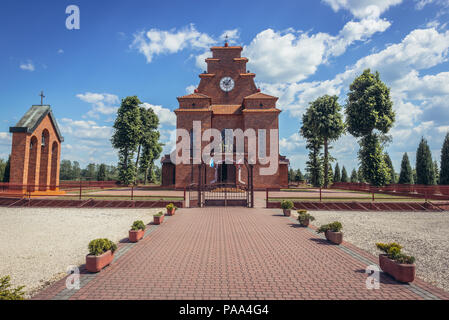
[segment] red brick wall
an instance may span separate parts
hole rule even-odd
[[[47,186],[39,189],[46,190],[51,185],[59,186],[60,150],[60,142],[58,138],[54,127],[48,114],[41,122],[34,132],[29,134],[25,133],[13,133],[13,138],[11,154],[11,174],[10,183],[22,185],[26,184]],[[45,130],[47,136],[46,141],[46,146],[42,149],[42,135]],[[30,142],[34,140],[32,153],[30,151]],[[57,154],[52,154],[53,149]]]

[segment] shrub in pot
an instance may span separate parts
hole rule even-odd
[[[129,230],[129,238],[130,242],[137,242],[141,239],[143,238],[145,232],[146,226],[143,221],[139,220],[138,221],[134,221],[133,225],[131,226],[131,230]]]
[[[111,240],[103,238],[104,239],[96,239],[91,241],[88,246],[89,253],[86,257],[86,269],[91,272],[98,272],[112,262],[114,257],[114,253],[117,248],[116,244],[111,241]]]
[[[281,207],[283,210],[284,217],[285,216],[290,216],[291,214],[291,210],[293,207],[293,202],[289,200],[283,200],[281,203]]]
[[[154,215],[153,216],[153,222],[155,225],[159,225],[163,222],[164,218],[164,216],[163,212],[160,212]]]
[[[298,210],[298,220],[301,226],[306,227],[309,225],[310,221],[314,221],[315,219],[313,216],[307,213],[307,210]]]
[[[13,289],[9,289],[11,288],[10,280],[10,276],[5,276],[0,278],[0,300],[24,300],[24,297],[25,293],[23,290],[25,286],[20,286]]]
[[[407,283],[414,281],[416,267],[414,263],[416,259],[412,256],[407,256],[401,252],[402,246],[396,243],[390,243],[386,244],[382,243],[376,243],[376,247],[385,253],[379,255],[379,264],[381,269],[388,274],[398,281]]]
[[[169,203],[166,207],[167,210],[167,214],[170,216],[174,215],[177,208],[176,207],[173,203]]]
[[[317,231],[317,233],[321,233],[324,232],[327,240],[335,244],[341,244],[343,241],[343,233],[341,232],[342,226],[341,222],[336,221],[331,223],[320,226],[320,227]]]

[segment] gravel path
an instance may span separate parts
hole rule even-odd
[[[13,285],[26,285],[27,297],[52,282],[64,278],[67,267],[71,265],[79,265],[85,263],[85,256],[88,252],[87,247],[90,240],[97,238],[108,238],[116,242],[127,237],[131,224],[136,220],[142,220],[146,223],[152,222],[152,215],[163,209],[76,209],[16,208],[0,208],[0,276],[10,275]]]
[[[449,271],[448,267],[449,237],[449,212],[346,212],[324,211],[314,211],[310,213],[317,219],[312,223],[317,226],[338,220],[343,224],[344,240],[353,244],[375,255],[380,254],[375,246],[375,242],[397,242],[403,246],[403,252],[416,257],[417,276],[426,281],[449,292]]]

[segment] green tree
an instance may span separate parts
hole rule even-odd
[[[323,167],[320,149],[321,150],[323,143],[322,138],[315,135],[312,131],[312,116],[310,112],[307,112],[303,114],[302,120],[303,124],[300,130],[300,134],[307,140],[306,146],[309,151],[308,160],[306,163],[306,171],[309,177],[310,183],[315,187],[322,187],[324,179],[323,174]]]
[[[97,174],[97,181],[106,181],[106,165],[104,164],[100,164]]]
[[[413,182],[414,184],[417,183],[417,173],[416,169],[414,169],[412,170],[413,178]]]
[[[360,76],[356,78],[350,86],[346,108],[346,123],[349,133],[358,138],[360,147],[359,156],[364,177],[367,181],[373,185],[378,186],[384,185],[387,181],[390,172],[385,160],[380,141],[384,139],[386,135],[393,125],[395,120],[395,114],[393,110],[393,104],[390,97],[390,90],[380,79],[379,73],[372,74],[367,68]]]
[[[407,153],[404,153],[401,164],[401,169],[398,182],[400,184],[413,184],[413,173]]]
[[[350,182],[353,183],[357,183],[358,181],[358,177],[357,172],[354,168],[351,173]]]
[[[119,181],[124,184],[128,185],[135,182],[136,176],[136,168],[133,160],[135,152],[141,141],[142,123],[139,106],[143,103],[135,96],[123,98],[117,113],[117,117],[113,126],[113,134],[111,141],[113,148],[118,149],[119,161],[118,165],[119,177]]]
[[[4,173],[6,165],[6,162],[2,159],[0,159],[0,181],[3,182]]]
[[[416,183],[424,185],[433,185],[435,182],[435,170],[434,172],[432,157],[430,149],[428,145],[427,140],[422,137],[416,153],[416,169],[417,179]]]
[[[80,179],[81,175],[81,170],[80,165],[78,161],[74,161],[72,167],[72,180],[76,180]]]
[[[349,182],[349,180],[347,172],[345,167],[343,166],[341,173],[341,182]]]
[[[70,160],[62,160],[60,166],[60,179],[63,180],[74,180],[72,166],[72,164]]]
[[[344,124],[341,112],[341,107],[338,102],[338,96],[333,96],[325,95],[310,103],[309,107],[306,111],[308,121],[304,123],[304,116],[303,119],[303,127],[306,126],[306,130],[310,132],[311,136],[321,139],[324,150],[324,157],[323,161],[324,177],[324,187],[327,188],[329,184],[329,164],[331,160],[329,153],[329,146],[331,142],[337,140],[344,131]]]
[[[307,142],[307,147],[310,151],[309,152],[309,159],[306,163],[306,170],[310,178],[310,183],[315,187],[322,187],[324,182],[323,169],[322,160],[320,151],[321,145],[318,139],[312,139]]]
[[[304,177],[300,169],[298,168],[295,174],[295,180],[296,182],[300,182],[304,181]]]
[[[6,182],[10,182],[10,161],[11,157],[9,156],[5,166],[3,177],[2,181],[6,183]]]
[[[288,180],[289,182],[293,182],[295,179],[295,174],[296,174],[294,169],[290,168],[288,174]]]
[[[441,164],[440,175],[439,184],[444,185],[449,185],[449,133],[447,133],[441,150]]]
[[[361,165],[358,169],[357,173],[358,177],[358,182],[361,183],[365,183],[366,181],[364,177],[364,175]]]
[[[333,183],[334,182],[336,183],[341,182],[341,174],[339,164],[337,163],[335,167],[333,179]]]
[[[434,172],[435,172],[434,175],[434,183],[435,185],[439,184],[440,176],[439,168],[438,164],[439,163],[435,160],[433,164]]]
[[[385,153],[385,162],[390,171],[390,175],[387,180],[387,184],[392,184],[396,183],[396,177],[392,161],[388,153]]]
[[[144,174],[144,182],[145,184],[150,176],[150,181],[154,181],[154,176],[153,172],[154,168],[154,161],[159,158],[162,151],[163,144],[159,143],[160,135],[158,130],[159,122],[158,116],[154,112],[152,108],[140,107],[140,115],[142,123],[142,128],[140,136],[136,165],[140,164],[140,172]],[[139,164],[139,158],[141,149],[142,152]]]

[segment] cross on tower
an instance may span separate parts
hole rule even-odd
[[[41,97],[41,105],[43,105],[43,98],[45,98],[45,96],[43,92],[42,90],[39,96]]]

